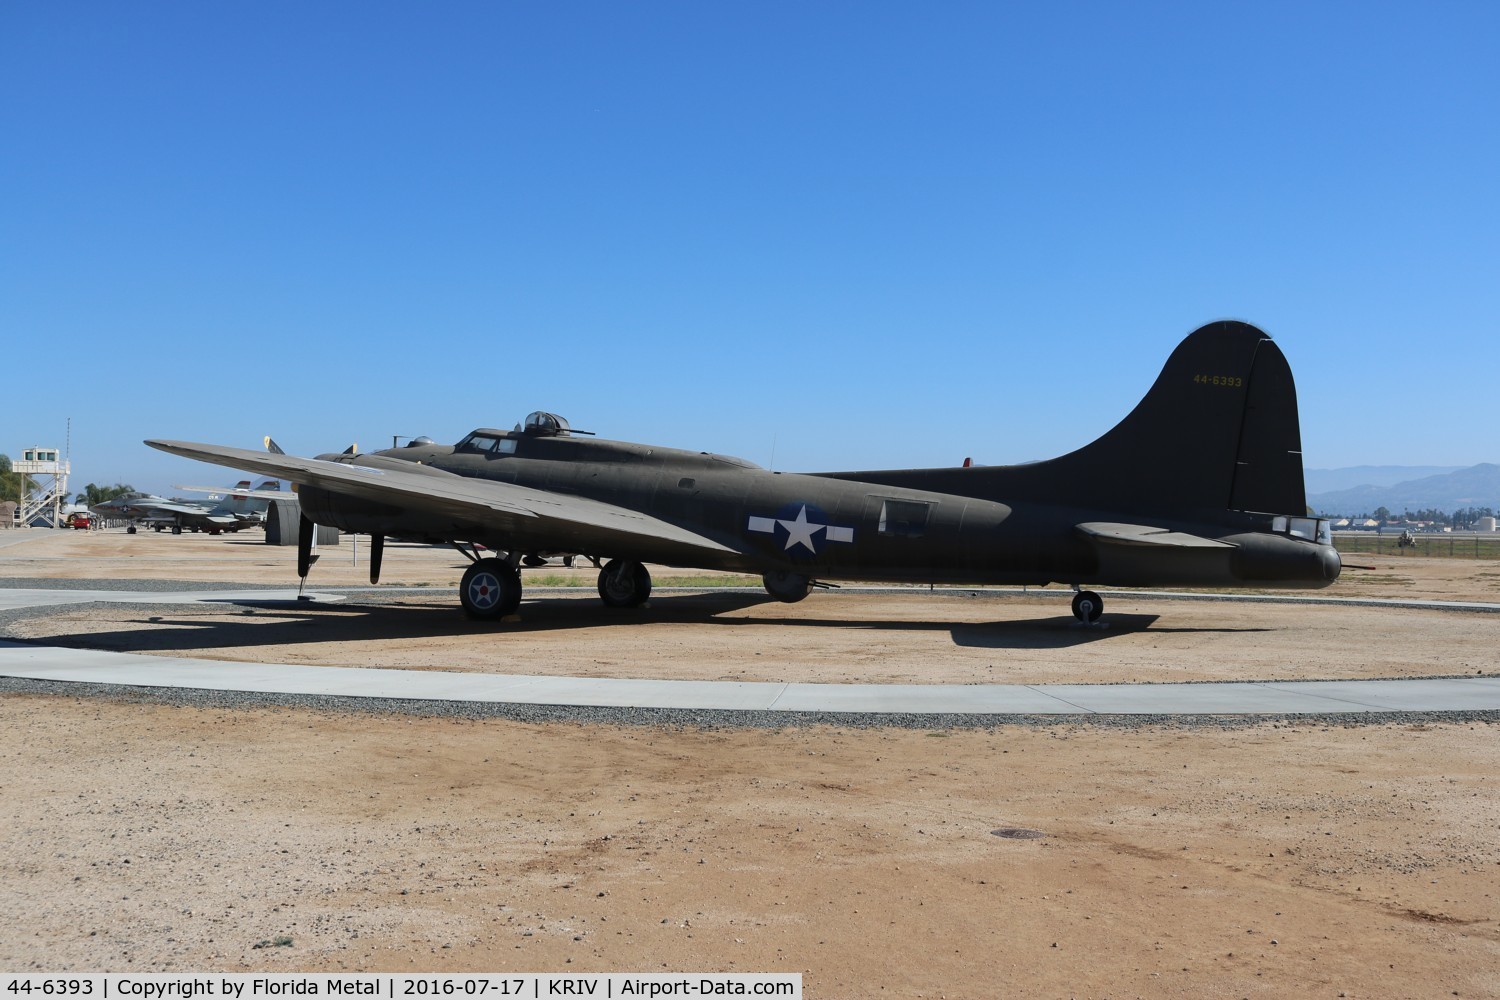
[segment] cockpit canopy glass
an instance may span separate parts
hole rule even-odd
[[[457,451],[478,452],[489,452],[495,445],[499,438],[493,436],[476,433],[471,433],[462,440],[456,447]]]
[[[462,453],[497,454],[513,454],[516,450],[516,442],[513,438],[509,438],[490,433],[482,433],[477,431],[468,435],[455,446],[455,451]]]

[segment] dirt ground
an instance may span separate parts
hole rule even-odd
[[[1363,997],[1500,996],[1500,729],[1482,722],[1426,721],[1343,727],[1316,722],[1124,727],[1102,724],[935,731],[817,727],[710,729],[519,723],[285,709],[194,709],[106,699],[12,694],[0,697],[0,965],[17,970],[803,971],[808,997]],[[423,666],[592,672],[641,676],[777,676],[789,679],[965,678],[978,682],[1491,672],[1500,668],[1491,615],[1249,605],[1111,601],[1126,622],[1095,640],[1067,627],[1060,599],[819,594],[792,609],[720,595],[658,599],[636,619],[605,619],[590,600],[549,595],[523,605],[520,620],[476,633],[442,594],[394,597],[389,605],[285,617],[216,613],[201,622],[119,613],[93,623],[67,612],[35,628],[72,642],[265,659]],[[285,582],[290,553],[235,539],[62,533],[17,544],[0,534],[0,575]],[[1381,559],[1378,574],[1410,582],[1341,583],[1328,592],[1497,600],[1489,563]],[[388,553],[387,580],[447,587],[463,567],[457,556],[415,549]],[[362,568],[327,553],[313,572],[321,585],[358,584]]]

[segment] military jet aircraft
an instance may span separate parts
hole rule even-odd
[[[254,490],[249,489],[251,480],[243,480],[234,487],[222,488],[180,487],[191,490],[224,494],[224,496],[205,500],[169,499],[139,492],[127,493],[115,499],[92,506],[90,510],[106,519],[128,521],[127,533],[136,533],[139,525],[158,531],[169,530],[174,534],[181,534],[184,528],[216,535],[262,524],[270,497],[279,496],[279,482],[269,479]]]
[[[288,479],[297,484],[302,512],[314,522],[372,535],[371,581],[377,582],[384,535],[453,544],[472,561],[458,588],[461,606],[473,618],[497,619],[517,609],[523,595],[519,567],[527,556],[582,552],[609,557],[598,579],[598,594],[610,607],[640,606],[651,592],[647,563],[759,573],[770,596],[795,603],[825,581],[1030,585],[1061,583],[1074,587],[1073,612],[1083,623],[1097,622],[1104,604],[1091,586],[1327,587],[1342,569],[1327,521],[1307,517],[1294,378],[1281,351],[1265,333],[1245,323],[1221,320],[1191,333],[1172,353],[1152,389],[1124,420],[1092,444],[1055,459],[1025,465],[803,474],[772,472],[735,457],[584,437],[557,415],[536,411],[514,430],[476,429],[451,446],[422,439],[371,454],[327,454],[312,459],[179,441],[151,440],[148,445],[180,456]],[[299,549],[299,574],[306,578],[310,555]]]

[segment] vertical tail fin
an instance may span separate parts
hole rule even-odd
[[[1285,356],[1266,334],[1247,323],[1220,320],[1195,330],[1174,350],[1152,388],[1130,414],[1095,442],[1067,455],[1023,469],[1053,483],[1060,499],[1093,495],[1095,502],[1126,510],[1160,509],[1164,505],[1180,508],[1229,509],[1302,514],[1306,507],[1295,385]]]
[[[1093,443],[1058,458],[1024,465],[823,474],[831,477],[936,491],[1009,503],[1026,502],[1140,513],[1237,510],[1301,515],[1306,509],[1296,391],[1287,359],[1265,333],[1239,321],[1217,321],[1194,331],[1175,348],[1151,389],[1129,415]]]

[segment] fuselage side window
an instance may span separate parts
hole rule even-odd
[[[931,504],[924,502],[887,499],[882,502],[877,532],[882,535],[901,537],[921,537],[925,532]]]

